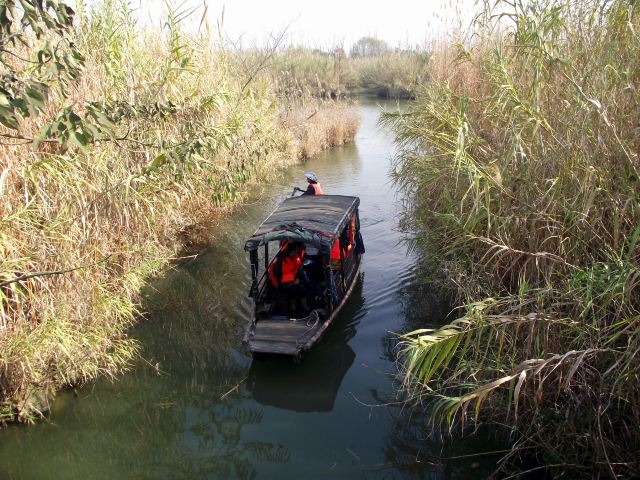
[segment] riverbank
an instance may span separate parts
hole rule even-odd
[[[404,353],[405,386],[429,405],[435,421],[451,426],[477,421],[507,424],[514,439],[513,450],[501,464],[504,469],[517,471],[518,457],[535,457],[553,475],[632,478],[640,475],[638,456],[640,407],[638,376],[640,369],[640,217],[639,188],[640,154],[637,134],[640,8],[625,1],[583,3],[533,2],[501,5],[500,15],[492,16],[494,2],[487,2],[468,37],[474,41],[433,55],[451,68],[434,75],[434,81],[424,88],[407,115],[388,115],[385,120],[394,126],[402,151],[395,165],[395,178],[411,200],[405,217],[417,248],[440,249],[441,267],[463,306],[460,318],[449,325],[420,330],[406,336]]]
[[[140,314],[138,297],[145,280],[165,267],[180,252],[192,253],[205,247],[210,230],[199,227],[227,215],[241,201],[247,188],[273,177],[280,170],[325,148],[352,140],[359,124],[358,114],[347,103],[301,98],[294,104],[281,97],[267,78],[243,70],[238,60],[208,35],[189,36],[180,29],[180,13],[169,11],[164,31],[140,31],[129,8],[117,2],[105,2],[86,17],[80,11],[73,33],[73,46],[83,57],[82,75],[64,88],[57,85],[35,115],[19,121],[19,137],[7,126],[3,137],[20,139],[0,146],[0,305],[0,421],[32,421],[45,413],[56,390],[104,376],[112,377],[127,367],[140,346],[126,334]],[[98,110],[96,127],[83,123],[93,109]],[[56,131],[71,132],[71,137],[55,137]],[[79,122],[66,106],[80,112]],[[36,51],[25,51],[20,54],[26,58]]]

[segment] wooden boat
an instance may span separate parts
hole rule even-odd
[[[333,322],[353,289],[364,251],[358,211],[359,197],[333,195],[303,196],[289,198],[282,202],[245,243],[245,250],[249,253],[252,277],[252,283],[249,295],[254,299],[254,316],[245,333],[244,341],[253,356],[272,355],[288,356],[298,359],[318,341]],[[303,251],[303,261],[296,278],[297,285],[295,289],[279,287],[273,277],[273,272],[282,261],[286,253],[295,247]]]

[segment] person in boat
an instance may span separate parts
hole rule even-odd
[[[306,191],[296,187],[297,191],[303,192],[303,195],[323,195],[324,193],[321,185],[318,178],[314,172],[307,172],[303,174],[307,178],[308,185]]]
[[[271,282],[274,287],[283,291],[290,300],[290,305],[291,311],[295,311],[297,306],[297,299],[301,299],[301,305],[303,310],[308,311],[309,309],[306,295],[308,287],[310,283],[302,266],[305,253],[305,249],[302,244],[294,242],[287,242],[281,254],[281,260],[278,262],[273,262],[269,268],[268,274]]]
[[[331,263],[334,269],[338,269],[341,268],[341,259],[345,259],[350,255],[356,244],[356,217],[353,213],[349,223],[340,234],[340,238],[334,243],[330,255]],[[342,248],[342,258],[341,255],[341,246]]]

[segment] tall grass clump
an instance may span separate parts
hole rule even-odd
[[[341,145],[350,141],[354,138],[360,125],[360,115],[349,101],[323,100],[308,98],[301,102],[286,102],[290,106],[282,110],[280,114],[280,123],[293,134],[299,147],[297,156],[304,159],[308,159],[325,149]]]
[[[246,183],[269,175],[301,158],[306,145],[282,118],[288,107],[268,77],[241,69],[242,61],[211,33],[186,34],[181,27],[186,14],[168,4],[162,29],[139,29],[126,1],[107,0],[75,15],[64,3],[24,1],[21,8],[0,7],[3,32],[21,32],[23,42],[4,42],[0,61],[13,74],[0,74],[0,198],[0,422],[16,419],[30,421],[47,410],[50,396],[58,389],[103,375],[114,375],[127,366],[138,348],[126,333],[139,314],[138,294],[145,281],[188,245],[192,228],[217,216],[242,197]],[[315,128],[330,128],[326,122]]]
[[[393,126],[402,149],[395,164],[395,178],[408,194],[407,226],[415,232],[415,246],[438,246],[443,264],[464,305],[461,316],[449,325],[415,331],[405,335],[402,354],[405,386],[430,403],[434,420],[452,426],[472,419],[506,424],[512,432],[514,446],[501,468],[514,468],[519,454],[536,458],[553,473],[571,476],[628,478],[640,476],[640,177],[640,138],[638,134],[640,73],[640,7],[637,2],[595,0],[587,2],[541,1],[485,2],[467,41],[433,54],[434,64],[449,65],[436,71],[407,114],[388,114],[385,121]]]
[[[290,46],[276,51],[268,66],[271,77],[277,86],[280,94],[290,98],[304,98],[309,96],[326,99],[339,99],[346,96],[359,95],[368,95],[386,98],[412,98],[416,90],[427,82],[431,75],[430,64],[430,52],[427,48],[415,49],[399,49],[395,51],[389,49],[367,56],[348,56],[342,47],[336,47],[327,51],[299,46]]]
[[[430,75],[430,60],[431,52],[425,49],[421,50],[403,50],[396,52],[389,52],[376,56],[352,59],[352,66],[358,80],[359,91],[365,93],[384,98],[399,98],[404,99],[413,98],[417,90],[429,81]]]
[[[349,58],[341,47],[337,47],[329,51],[297,46],[290,46],[277,51],[269,65],[269,71],[280,95],[290,98],[305,98],[310,96],[318,98],[331,99],[341,98],[352,91],[357,86],[357,80]]]

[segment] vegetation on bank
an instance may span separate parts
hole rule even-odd
[[[467,43],[432,55],[435,60],[450,67],[436,73],[406,114],[388,114],[385,121],[393,126],[402,149],[395,165],[395,178],[408,194],[407,226],[415,233],[416,248],[438,246],[445,270],[464,304],[460,317],[447,326],[417,330],[405,336],[403,359],[405,386],[431,407],[434,419],[450,426],[470,421],[495,421],[508,427],[516,443],[501,468],[512,469],[519,455],[534,457],[553,473],[567,476],[628,478],[640,476],[640,192],[640,137],[638,133],[640,73],[640,9],[637,2],[614,0],[575,2],[533,0],[529,2],[485,1]]]
[[[376,42],[376,49],[363,47],[357,50],[364,53],[350,53],[349,57],[340,46],[328,52],[315,49],[293,46],[277,51],[268,69],[280,92],[286,96],[303,95],[310,95],[321,98],[339,98],[351,95],[371,95],[386,98],[412,98],[418,88],[428,82],[431,72],[430,66],[431,52],[426,49],[407,49],[395,51]]]
[[[234,54],[208,32],[186,35],[180,27],[184,15],[169,8],[163,30],[140,31],[126,1],[106,0],[87,14],[51,0],[44,4],[30,0],[4,3],[0,8],[2,35],[0,90],[0,376],[0,421],[33,419],[47,408],[48,398],[57,389],[102,375],[113,375],[127,366],[138,347],[127,335],[127,330],[138,314],[137,296],[144,281],[186,248],[193,247],[194,226],[214,222],[226,208],[241,198],[245,183],[273,175],[279,168],[354,137],[359,121],[357,113],[344,102],[322,101],[306,95],[292,100],[280,94],[270,78],[258,67],[248,70],[246,59]]]

